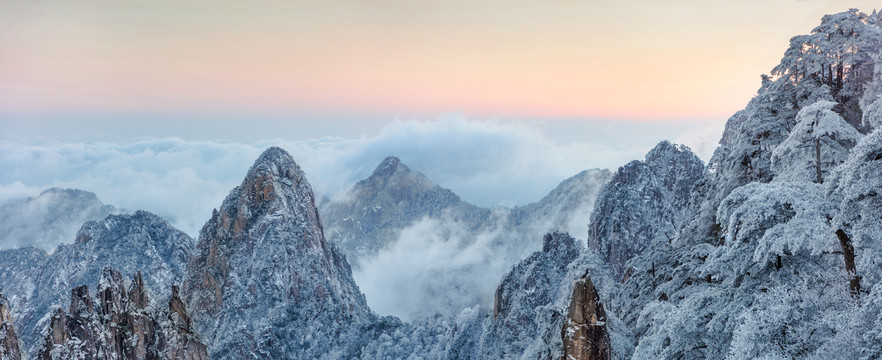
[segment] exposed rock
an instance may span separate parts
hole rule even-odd
[[[7,299],[0,293],[0,360],[18,360],[23,358],[23,354],[20,348],[18,337],[15,331],[9,303]]]
[[[187,313],[182,307],[175,309],[160,309],[152,305],[140,273],[134,277],[128,289],[121,273],[106,267],[102,273],[95,303],[90,296],[86,285],[72,289],[70,314],[65,314],[63,310],[57,308],[51,318],[40,354],[40,359],[68,359],[75,358],[96,359],[208,359],[207,347],[194,336],[192,329],[186,326],[182,330],[178,324],[172,324],[172,313]]]
[[[111,215],[101,221],[84,223],[74,244],[60,245],[56,251],[30,272],[15,270],[16,277],[9,278],[8,283],[21,291],[16,303],[20,326],[18,330],[26,351],[34,358],[37,354],[46,324],[39,322],[55,307],[66,306],[68,301],[75,300],[68,297],[71,288],[82,285],[87,285],[83,289],[99,289],[99,279],[106,276],[104,268],[109,267],[119,270],[121,278],[114,281],[120,285],[122,278],[136,277],[133,293],[128,294],[126,289],[119,289],[112,294],[95,293],[99,297],[112,295],[128,298],[132,297],[137,306],[146,306],[144,289],[153,288],[161,299],[169,296],[172,284],[180,283],[188,261],[195,246],[194,240],[156,215],[143,211],[138,211],[130,215]],[[92,301],[87,297],[79,296],[80,301]],[[94,306],[103,306],[99,300]]]
[[[584,360],[606,360],[611,359],[610,337],[606,327],[607,317],[599,296],[587,272],[583,277],[574,283],[572,298],[568,311],[566,321],[561,334],[563,341],[563,359]]]
[[[333,357],[346,358],[357,356],[358,347],[345,341],[327,341],[356,335],[361,326],[371,322],[374,318],[352,277],[350,267],[341,253],[324,239],[312,190],[301,169],[284,149],[268,148],[256,161],[239,187],[234,188],[200,232],[197,254],[191,262],[181,294],[191,312],[195,328],[208,339],[212,357],[251,358],[302,358]],[[180,321],[187,322],[185,314]]]

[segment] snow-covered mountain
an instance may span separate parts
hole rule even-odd
[[[129,215],[111,215],[101,221],[85,223],[71,245],[61,245],[49,256],[40,250],[32,248],[14,249],[0,251],[0,265],[4,275],[2,286],[9,295],[12,306],[16,311],[16,328],[27,353],[35,355],[48,320],[47,316],[53,309],[69,302],[70,288],[82,285],[97,287],[104,267],[112,267],[119,270],[126,278],[142,271],[145,283],[161,298],[170,296],[172,285],[180,284],[195,244],[191,238],[154,214],[142,211]]]
[[[780,65],[764,81],[756,97],[730,120],[720,145],[708,165],[709,173],[694,186],[690,200],[695,212],[669,243],[651,247],[628,263],[636,270],[612,298],[621,306],[619,316],[634,331],[635,340],[634,358],[878,358],[882,349],[879,298],[880,289],[879,250],[881,204],[877,199],[882,171],[882,135],[871,127],[873,111],[866,111],[878,98],[880,63],[876,60],[882,38],[877,14],[868,15],[852,10],[827,16],[810,34],[794,37]]]
[[[618,169],[611,179],[600,191],[589,225],[588,246],[608,262],[617,278],[626,273],[626,262],[656,243],[669,242],[681,225],[691,214],[688,204],[689,193],[694,183],[704,176],[704,163],[687,147],[663,141],[647,154],[644,161],[635,160]]]
[[[320,210],[328,238],[332,242],[338,245],[349,260],[357,264],[362,260],[375,256],[382,248],[390,246],[397,241],[401,230],[427,217],[440,218],[445,215],[450,221],[462,223],[470,230],[476,230],[489,221],[492,215],[491,210],[477,207],[461,200],[455,193],[434,183],[421,173],[412,170],[395,157],[390,156],[383,160],[368,178],[360,181],[350,189],[343,200],[325,203]]]
[[[584,224],[584,220],[590,213],[599,190],[610,178],[610,171],[603,169],[585,170],[565,180],[538,202],[513,208],[481,208],[463,201],[455,193],[434,183],[423,174],[412,170],[395,157],[391,156],[379,164],[371,176],[357,183],[342,199],[322,204],[320,211],[330,240],[340,246],[349,259],[357,264],[376,255],[380,251],[393,245],[398,241],[402,230],[422,220],[433,219],[461,224],[470,231],[476,233],[499,227],[511,229],[505,236],[509,242],[521,240],[521,244],[509,244],[511,248],[523,249],[522,244],[551,231],[580,231]],[[533,245],[527,250],[521,250],[518,259],[535,250],[537,246]]]
[[[59,244],[69,243],[84,222],[100,220],[109,215],[119,213],[120,210],[110,205],[103,204],[94,193],[75,189],[66,189],[52,188],[41,192],[39,196],[13,200],[0,205],[0,248],[36,247],[48,252],[53,251]]]
[[[363,327],[373,322],[375,318],[353,279],[349,265],[337,248],[325,240],[311,187],[301,169],[287,152],[274,146],[266,150],[255,162],[240,185],[233,189],[200,232],[196,254],[190,262],[182,293],[194,320],[195,327],[208,341],[211,356],[215,358],[356,358],[361,347],[358,339]]]

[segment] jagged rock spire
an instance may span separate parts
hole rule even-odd
[[[74,288],[71,293],[70,315],[58,307],[52,315],[39,356],[41,360],[78,358],[137,359],[163,358],[168,359],[208,359],[207,347],[196,338],[187,321],[182,329],[180,324],[170,324],[168,320],[178,316],[188,318],[175,289],[168,310],[150,306],[149,292],[140,273],[136,274],[128,287],[121,273],[111,268],[105,268],[102,273],[95,300],[89,295],[89,288],[85,285]]]
[[[0,359],[7,360],[17,360],[22,359],[22,352],[19,345],[19,340],[14,328],[12,316],[8,300],[0,293]]]
[[[563,350],[564,350],[563,359],[570,360],[611,360],[611,351],[610,338],[606,326],[607,319],[605,310],[600,302],[600,297],[590,278],[587,273],[574,283],[573,293],[567,315],[566,321],[562,330]]]

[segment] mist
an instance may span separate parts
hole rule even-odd
[[[103,203],[127,210],[148,210],[168,219],[174,226],[195,237],[206,220],[232,188],[239,184],[248,168],[262,151],[269,146],[281,146],[290,152],[305,171],[318,199],[339,197],[356,182],[368,176],[384,157],[394,155],[441,186],[451,189],[466,201],[485,207],[522,205],[539,200],[563,179],[587,168],[615,168],[633,159],[640,158],[661,139],[653,136],[629,136],[637,124],[583,125],[584,136],[574,136],[574,131],[560,131],[561,125],[543,127],[535,123],[469,120],[455,115],[429,121],[413,120],[386,123],[372,136],[344,137],[325,137],[292,141],[282,139],[246,142],[228,142],[174,138],[151,139],[124,143],[109,141],[100,142],[0,140],[0,205],[37,194],[50,187],[75,188],[94,192]],[[716,144],[714,132],[674,128],[667,134],[689,145]],[[28,245],[3,241],[0,237],[0,249]],[[67,242],[74,241],[72,233],[67,235]],[[574,225],[582,220],[573,217]],[[27,222],[28,217],[15,217]]]

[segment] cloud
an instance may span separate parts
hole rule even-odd
[[[367,177],[385,156],[396,155],[413,169],[424,173],[434,181],[453,190],[465,200],[482,206],[517,205],[537,201],[562,180],[584,169],[600,167],[616,168],[630,160],[641,158],[660,138],[645,137],[639,141],[632,141],[634,125],[624,126],[616,133],[616,124],[610,123],[595,136],[596,124],[584,125],[569,133],[584,131],[584,137],[562,139],[550,136],[540,123],[468,120],[461,117],[452,116],[432,121],[411,120],[388,123],[374,135],[349,138],[327,137],[296,141],[270,140],[245,143],[208,141],[193,141],[171,138],[122,143],[108,142],[43,142],[20,140],[0,140],[0,201],[7,201],[12,198],[37,195],[39,191],[51,187],[78,188],[94,192],[105,203],[130,210],[144,209],[168,218],[177,227],[194,236],[230,190],[240,183],[249,166],[267,146],[278,145],[288,150],[303,168],[318,197],[337,197],[357,181]]]
[[[502,229],[494,228],[476,233],[465,224],[449,219],[424,219],[402,230],[398,240],[393,245],[362,264],[353,275],[360,288],[365,294],[371,309],[382,315],[395,315],[407,321],[438,312],[451,317],[464,308],[478,304],[490,305],[492,293],[503,274],[512,265],[496,253],[493,244]]]

